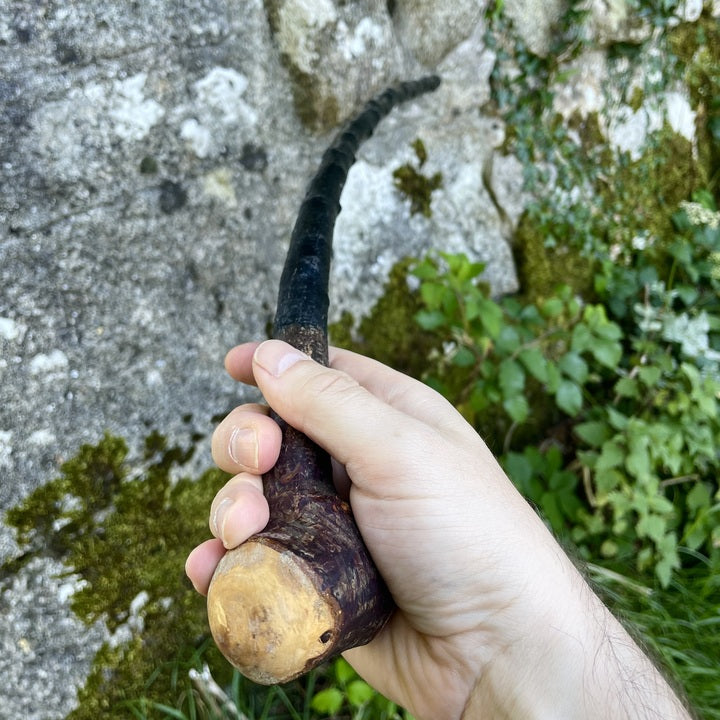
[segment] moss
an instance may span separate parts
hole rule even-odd
[[[628,104],[633,111],[636,112],[642,107],[645,95],[641,87],[635,86],[632,91],[630,98],[628,100]]]
[[[717,169],[720,164],[720,23],[710,15],[707,7],[698,22],[681,24],[669,32],[669,41],[670,47],[683,66],[685,83],[689,90],[692,107],[696,110],[697,154],[699,166],[704,169],[707,177],[706,185],[714,194],[716,201],[720,205],[720,178]]]
[[[158,171],[158,164],[155,158],[151,156],[144,156],[141,161],[139,165],[139,172],[142,174],[156,174]]]
[[[373,358],[405,373],[419,378],[428,368],[427,354],[440,343],[435,335],[421,329],[415,320],[415,316],[422,306],[419,294],[409,289],[407,280],[409,268],[414,261],[408,257],[395,264],[391,270],[382,295],[366,317],[360,320],[357,329],[352,315],[345,312],[339,322],[331,325],[329,329],[332,343]]]
[[[539,225],[532,213],[524,212],[515,234],[514,251],[522,297],[531,302],[550,296],[559,284],[569,284],[577,294],[586,297],[590,296],[593,280],[593,264],[579,249],[573,246],[572,237],[562,238],[562,242],[552,245],[548,243],[548,231]],[[557,233],[557,226],[552,229]]]
[[[418,160],[417,168],[408,163],[396,169],[393,173],[396,188],[411,200],[411,214],[420,213],[427,217],[431,217],[431,200],[432,192],[442,186],[442,174],[438,172],[431,177],[424,176],[420,171],[428,157],[424,144],[421,139],[416,139],[412,145]]]
[[[667,124],[662,130],[652,136],[642,157],[633,162],[624,156],[607,176],[606,181],[598,187],[604,202],[604,211],[608,214],[609,244],[619,243],[624,248],[639,233],[646,234],[662,243],[671,239],[674,233],[671,217],[681,201],[689,199],[694,191],[703,187],[707,179],[704,170],[698,164],[693,154],[692,142],[675,133]]]
[[[340,112],[336,96],[324,92],[313,77],[296,67],[285,54],[282,59],[289,71],[292,82],[293,99],[296,113],[305,127],[316,132],[323,132],[337,126],[340,120]]]
[[[173,483],[170,472],[189,460],[194,450],[168,445],[164,437],[152,432],[146,441],[140,468],[129,465],[127,444],[120,438],[106,435],[95,445],[82,445],[76,456],[62,465],[60,476],[31,494],[22,505],[7,512],[8,523],[16,528],[19,542],[25,551],[21,559],[1,568],[5,573],[37,556],[51,554],[82,580],[71,601],[74,612],[88,624],[103,618],[112,634],[124,625],[128,629],[141,622],[145,630],[131,634],[129,641],[104,645],[97,654],[89,679],[79,693],[80,705],[69,717],[75,720],[129,716],[122,702],[145,696],[161,700],[170,696],[174,664],[193,655],[208,635],[204,600],[193,591],[184,573],[184,559],[191,548],[207,537],[207,513],[209,501],[228,476],[214,469],[194,480],[186,477]],[[130,604],[141,593],[147,593],[147,601],[139,611],[142,621],[131,617]],[[227,666],[216,651],[209,650],[206,659],[227,676]]]

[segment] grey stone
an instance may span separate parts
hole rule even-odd
[[[588,13],[586,23],[588,36],[599,46],[604,47],[620,42],[639,44],[650,37],[652,30],[651,26],[647,20],[641,17],[636,6],[627,0],[588,0],[583,4]]]
[[[332,0],[268,0],[269,14],[275,40],[290,74],[296,110],[307,127],[317,130],[328,130],[346,118],[357,105],[388,82],[388,78],[407,75],[410,68],[404,60],[394,37],[392,24],[384,0],[361,0],[350,3]]]
[[[300,12],[307,3],[277,1],[271,23],[261,0],[165,0],[70,3],[0,0],[0,394],[0,514],[56,475],[60,462],[73,456],[82,442],[96,443],[106,429],[124,437],[135,450],[152,427],[168,435],[171,442],[188,441],[192,433],[211,433],[212,416],[256,395],[225,378],[221,362],[227,348],[240,340],[263,337],[272,315],[286,244],[305,187],[331,134],[328,124],[321,136],[310,134],[298,116],[298,89],[337,107],[333,126],[387,82],[420,73],[416,62],[397,41],[385,2],[315,4],[334,19],[306,22],[298,36],[276,15],[284,8]],[[487,79],[494,59],[482,46],[479,23],[457,47],[447,49],[440,69],[448,77],[438,93],[407,105],[387,119],[361,154],[342,199],[333,282],[334,312],[345,306],[358,317],[380,293],[392,260],[428,247],[462,250],[488,262],[489,279],[499,291],[514,288],[514,272],[497,207],[483,180],[496,130],[477,110],[489,95]],[[64,716],[76,703],[75,692],[106,633],[102,623],[84,629],[72,615],[53,560],[40,560],[0,585],[2,653],[0,657],[0,717],[42,720]],[[419,136],[428,144],[427,172],[443,171],[444,185],[434,198],[432,219],[409,215],[407,202],[392,186],[392,169],[412,158],[410,142]],[[0,522],[0,563],[20,552],[8,527]],[[212,464],[206,440],[193,460],[201,470]]]
[[[515,29],[531,51],[540,56],[547,56],[551,49],[553,36],[556,31],[556,25],[567,7],[567,0],[505,0],[505,13],[512,19]]]
[[[403,46],[412,52],[414,57],[428,67],[435,66],[454,48],[469,37],[480,19],[487,3],[476,0],[459,0],[450,3],[443,0],[396,0],[394,4],[393,17],[396,32]]]

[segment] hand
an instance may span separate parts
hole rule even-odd
[[[399,608],[387,627],[368,645],[345,652],[345,657],[369,683],[420,718],[499,717],[642,717],[626,713],[629,703],[616,692],[617,674],[607,669],[619,664],[661,691],[662,709],[683,712],[664,681],[586,585],[533,510],[517,492],[481,439],[449,403],[427,386],[366,358],[343,350],[330,350],[330,368],[324,368],[279,340],[237,346],[226,357],[226,370],[239,382],[257,384],[267,401],[286,421],[312,438],[334,457],[339,492],[347,494],[362,535]],[[217,494],[211,508],[210,528],[215,538],[196,548],[187,560],[187,571],[196,588],[204,594],[221,555],[264,527],[269,517],[260,475],[274,465],[280,446],[280,430],[261,405],[244,405],[232,411],[213,436],[213,458],[220,467],[237,475]]]

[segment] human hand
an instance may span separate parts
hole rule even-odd
[[[257,384],[271,407],[289,423],[313,439],[333,456],[340,492],[348,495],[360,531],[399,608],[387,626],[370,644],[345,652],[345,656],[370,684],[421,718],[460,718],[465,708],[475,717],[604,717],[592,714],[594,697],[606,704],[607,687],[615,681],[588,667],[586,651],[598,654],[613,639],[612,654],[625,657],[655,681],[654,669],[595,597],[535,513],[515,489],[481,439],[452,406],[430,388],[367,358],[343,350],[330,350],[330,368],[324,368],[279,340],[238,346],[228,353],[225,366],[236,381]],[[213,456],[218,466],[237,475],[217,494],[211,509],[211,530],[216,537],[193,550],[186,568],[197,590],[206,594],[212,573],[225,549],[238,545],[267,524],[268,508],[262,493],[261,474],[273,466],[279,452],[280,430],[261,405],[244,405],[231,412],[213,436]]]

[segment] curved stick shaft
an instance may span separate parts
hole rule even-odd
[[[366,104],[360,113],[341,130],[324,154],[315,176],[310,183],[298,214],[281,278],[274,327],[275,337],[281,337],[287,327],[295,325],[322,329],[326,333],[328,305],[328,287],[334,225],[340,209],[340,197],[350,168],[355,160],[355,155],[360,145],[371,136],[380,121],[397,105],[437,88],[440,82],[438,76],[429,76],[416,81],[404,82],[386,90]]]
[[[394,603],[362,539],[348,504],[335,494],[330,457],[324,450],[272,413],[284,433],[277,465],[263,477],[264,490],[270,509],[270,520],[265,529],[222,557],[208,592],[208,615],[213,636],[222,653],[249,678],[265,684],[285,682],[311,669],[322,661],[349,648],[369,642],[386,623],[394,610]],[[281,280],[273,336],[288,342],[327,366],[328,358],[327,323],[329,274],[334,223],[340,210],[339,198],[359,145],[371,135],[380,119],[399,103],[438,87],[439,77],[429,77],[418,81],[402,83],[376,97],[340,132],[326,152],[304,198],[293,232]]]

